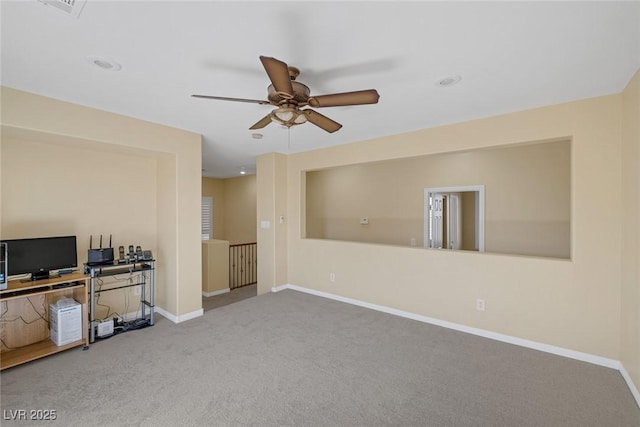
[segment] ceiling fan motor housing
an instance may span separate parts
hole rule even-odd
[[[278,105],[284,102],[287,103],[293,103],[297,104],[301,106],[307,104],[310,94],[310,89],[305,85],[295,81],[291,82],[293,89],[293,98],[289,99],[284,98],[278,94],[273,85],[268,85],[268,98],[269,102],[275,105]]]

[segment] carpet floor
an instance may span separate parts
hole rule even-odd
[[[257,285],[255,284],[234,289],[229,292],[222,294],[209,297],[202,297],[203,310],[206,311],[234,303],[249,298],[257,296]]]
[[[407,319],[291,290],[262,295],[206,311],[204,316],[176,325],[159,316],[155,326],[122,334],[93,344],[89,350],[74,349],[3,371],[0,376],[3,418],[2,425],[42,425],[43,421],[6,419],[20,410],[55,410],[57,419],[43,425],[75,426],[504,426],[625,426],[640,426],[640,410],[618,371]]]

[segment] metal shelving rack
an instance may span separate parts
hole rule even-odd
[[[136,322],[136,328],[147,326],[152,326],[154,323],[154,282],[155,260],[145,260],[120,263],[116,262],[108,264],[92,265],[85,264],[85,273],[90,276],[89,283],[89,303],[90,307],[89,320],[89,342],[93,343],[95,338],[97,323],[95,319],[95,298],[98,293],[137,286],[141,286],[141,317],[132,322]],[[103,277],[114,276],[122,274],[134,274],[136,273],[140,274],[140,282],[111,287],[104,289],[96,290],[96,279]],[[149,274],[149,296],[148,300],[145,299],[147,282],[146,275],[147,271]],[[146,313],[146,308],[149,308],[149,317]]]

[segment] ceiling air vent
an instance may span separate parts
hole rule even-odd
[[[78,18],[87,0],[37,0],[46,5],[52,6],[63,12],[68,15]]]

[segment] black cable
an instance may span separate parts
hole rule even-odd
[[[106,308],[107,312],[106,316],[102,319],[95,319],[98,320],[104,320],[109,318],[113,315],[119,317],[124,321],[124,316],[116,311],[112,311],[112,307],[109,305],[99,303],[103,285],[106,285],[102,279],[97,279],[98,285],[97,295],[96,300],[96,305]],[[132,276],[137,272],[133,272],[125,278],[116,276],[118,275],[110,276],[117,282],[122,282],[124,281],[129,282],[130,285],[136,285],[133,281],[134,277]],[[127,292],[124,293],[125,303],[125,312],[127,314],[130,303],[129,296]]]
[[[45,318],[46,311],[46,306],[44,306],[44,297],[43,300],[43,310],[45,314],[41,314],[37,309],[29,297],[26,297],[27,300],[35,312],[38,316],[35,320],[28,321],[20,314],[13,319],[7,320],[2,320],[2,323],[11,323],[16,321],[21,320],[23,324],[28,325],[32,324],[43,319],[49,328],[49,321]],[[2,314],[0,314],[0,319],[4,319],[5,315],[9,312],[8,301],[3,301],[3,306],[4,310]],[[8,350],[13,350],[21,347],[12,347],[7,344],[4,340],[0,339],[1,344]]]
[[[49,319],[46,318],[46,308],[44,300],[44,298],[42,298],[43,302],[43,314],[40,314],[40,313],[36,308],[32,301],[31,301],[30,297],[26,297],[27,301],[29,302],[33,309],[40,318],[46,322],[47,326],[50,324]],[[29,324],[35,322],[35,320],[32,322],[26,324]]]
[[[0,319],[9,311],[8,307],[8,303],[5,301],[3,301],[4,304],[4,308],[6,308],[2,314],[0,314]]]
[[[5,340],[0,339],[1,344],[5,347],[10,350],[13,350],[18,348],[20,347],[11,347],[7,345],[4,341]]]
[[[44,315],[39,312],[28,296],[26,299],[32,307],[34,311],[38,316],[35,320],[28,321],[19,313],[14,319],[7,320],[3,320],[2,323],[11,323],[17,321],[19,318],[25,325],[29,325],[41,320],[45,321],[45,322],[49,328],[49,322]],[[8,304],[5,303],[6,310],[0,315],[0,319],[3,319],[5,315],[9,312]],[[45,315],[46,313],[46,307],[45,309]]]
[[[135,271],[131,268],[129,272],[124,278],[122,275],[114,275],[108,276],[113,280],[108,283],[117,282],[128,282],[127,286],[141,286],[143,277],[146,281],[147,274],[143,271]],[[112,313],[112,309],[110,305],[100,303],[100,298],[104,282],[102,279],[97,278],[96,281],[98,285],[96,300],[96,305],[107,309],[107,315],[102,319],[95,319],[98,320],[104,320],[109,318]],[[124,292],[124,313],[128,315],[131,302],[131,297],[129,292]],[[136,320],[141,316],[142,306],[145,295],[141,295],[140,303],[135,313]],[[124,323],[125,319],[124,316],[114,310],[113,314],[119,317]],[[111,289],[105,289],[106,292]],[[140,273],[139,275],[135,273]]]
[[[98,285],[99,286],[96,299],[96,305],[101,307],[105,307],[107,310],[107,315],[102,319],[100,320],[103,320],[109,317],[109,313],[111,312],[111,306],[105,304],[101,304],[100,302],[101,292],[102,287],[104,283],[101,279],[97,279]]]
[[[137,311],[136,312],[135,317],[138,318],[142,316],[142,305],[146,297],[146,295],[142,295],[142,290],[141,292],[141,296]],[[146,274],[143,270],[140,275],[140,279],[138,283],[139,287],[143,281],[146,282]],[[140,316],[138,316],[138,312],[140,312]]]

